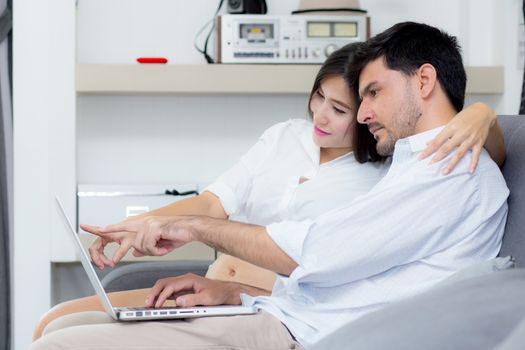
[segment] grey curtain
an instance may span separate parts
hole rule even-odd
[[[10,349],[11,343],[11,334],[10,271],[10,249],[12,217],[12,164],[13,160],[12,145],[12,119],[10,66],[11,68],[10,49],[12,18],[9,3],[5,0],[0,0],[0,122],[0,349]]]
[[[522,85],[521,101],[520,106],[519,113],[520,115],[524,115],[525,113],[525,69],[524,71],[524,75]],[[524,18],[524,22],[525,20],[525,0],[523,0],[522,10]]]

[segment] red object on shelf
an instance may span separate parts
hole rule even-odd
[[[163,57],[140,57],[136,59],[138,63],[149,64],[164,64],[168,62],[168,59]]]

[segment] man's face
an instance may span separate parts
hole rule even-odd
[[[357,117],[358,122],[368,125],[369,130],[377,141],[377,152],[382,156],[392,155],[397,140],[414,134],[416,125],[422,113],[417,98],[417,90],[416,77],[408,77],[400,72],[386,68],[382,56],[366,65],[359,76],[359,94],[362,100]]]

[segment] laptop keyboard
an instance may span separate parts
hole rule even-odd
[[[157,308],[153,307],[122,307],[117,309],[122,310],[133,311],[150,310],[156,310],[169,309],[173,309],[177,307],[173,306],[164,306],[162,307]]]

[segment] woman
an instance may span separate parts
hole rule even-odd
[[[218,218],[229,218],[264,225],[284,219],[297,220],[314,217],[344,205],[373,187],[386,171],[389,163],[375,153],[375,143],[367,129],[360,129],[355,120],[358,104],[343,78],[347,62],[357,45],[351,44],[333,53],[322,66],[316,78],[309,100],[309,106],[312,122],[301,120],[293,120],[275,125],[266,131],[255,146],[234,166],[198,196],[183,200],[151,212],[146,215],[206,215]],[[494,124],[486,144],[489,150],[498,163],[502,163],[502,137],[493,112],[484,105],[477,104],[468,108],[455,118],[423,155],[429,154],[440,145],[445,145],[435,156],[439,158],[459,145],[458,157],[462,157],[467,149],[474,149],[473,166],[485,140],[490,126]],[[274,282],[274,274],[223,254],[211,267],[207,276],[214,279],[234,281],[261,288],[257,290],[244,291],[250,293],[269,293]],[[134,235],[123,233],[119,248],[111,260],[102,252],[107,242],[98,238],[90,249],[93,262],[101,268],[115,265],[132,246]],[[159,280],[148,297],[147,306],[161,306],[169,295],[164,292],[170,288],[171,279]],[[143,290],[125,293],[126,297],[136,300],[135,304],[142,304],[147,291]],[[76,302],[77,311],[94,309],[84,301]],[[448,172],[459,159],[455,156],[444,172]],[[83,230],[96,233],[98,228],[82,225]],[[237,266],[233,279],[229,272],[232,266]],[[185,304],[182,296],[175,301],[179,304]],[[360,137],[354,137],[355,129]]]

